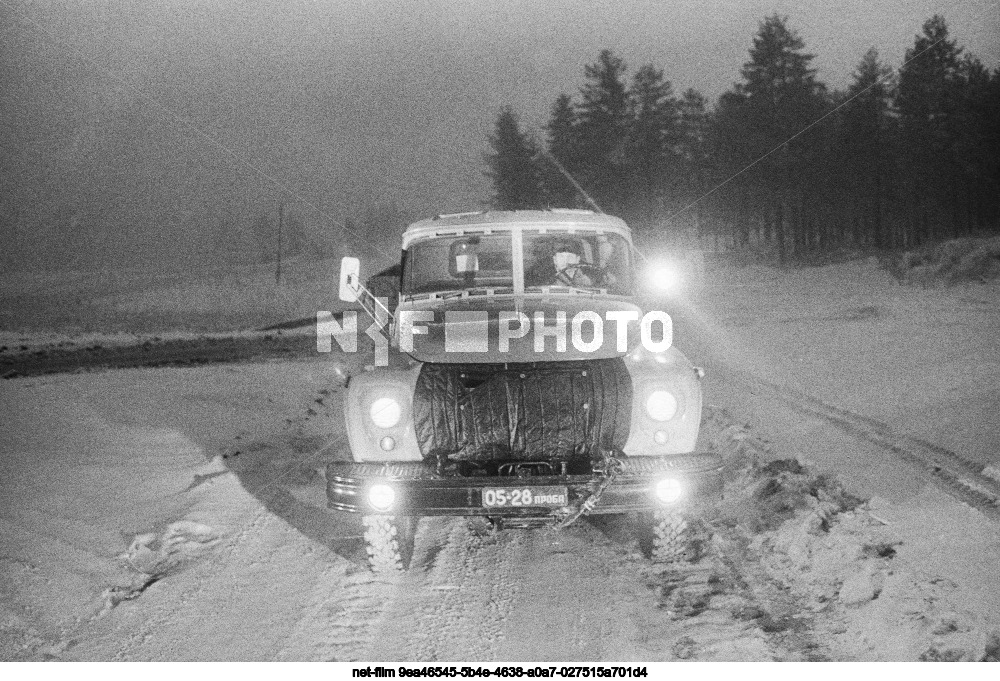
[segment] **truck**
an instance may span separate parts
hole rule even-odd
[[[672,344],[672,320],[645,294],[630,228],[620,218],[583,209],[472,212],[439,216],[411,224],[403,233],[401,262],[361,284],[359,260],[346,256],[341,263],[339,299],[362,305],[379,331],[382,358],[350,378],[343,403],[350,459],[328,463],[326,474],[328,508],[361,515],[370,567],[377,572],[399,572],[408,569],[419,519],[426,516],[484,517],[495,529],[566,527],[586,516],[626,514],[647,556],[658,561],[682,560],[689,548],[691,515],[722,497],[722,459],[714,452],[696,450],[702,410],[702,371]]]

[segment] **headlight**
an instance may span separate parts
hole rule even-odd
[[[374,424],[381,428],[391,428],[398,424],[402,415],[402,409],[400,404],[394,399],[390,397],[381,397],[374,401],[370,408],[370,417]]]
[[[379,511],[386,511],[390,509],[394,503],[396,494],[393,488],[386,484],[376,484],[371,486],[368,493],[368,500],[370,505],[375,509]]]
[[[678,406],[677,400],[670,392],[663,390],[658,390],[651,393],[646,401],[646,409],[649,416],[656,421],[666,421],[672,418],[676,414]]]
[[[666,478],[658,482],[655,489],[657,498],[662,502],[668,504],[673,503],[679,500],[683,494],[683,488],[678,480],[670,478]]]
[[[674,292],[679,289],[681,282],[681,278],[680,273],[676,267],[670,264],[664,264],[653,265],[648,271],[647,275],[650,283],[653,288],[662,292]]]

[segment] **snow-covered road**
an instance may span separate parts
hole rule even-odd
[[[768,270],[726,272],[731,293],[698,302],[678,322],[678,344],[707,369],[708,403],[702,445],[723,447],[729,459],[727,504],[704,525],[704,555],[693,564],[665,570],[645,560],[623,521],[580,523],[562,531],[519,530],[496,533],[465,519],[423,519],[419,528],[413,570],[395,581],[378,580],[366,572],[358,519],[325,510],[323,463],[345,455],[338,381],[331,356],[187,368],[125,369],[97,373],[19,378],[0,382],[3,475],[0,479],[0,659],[263,660],[366,660],[977,659],[1000,656],[1000,525],[956,498],[925,467],[902,460],[890,447],[797,406],[798,393],[875,418],[891,433],[946,448],[984,468],[994,460],[997,361],[996,308],[946,303],[949,298],[998,301],[994,287],[944,292],[893,289],[863,262],[772,278]],[[951,336],[919,332],[912,311],[920,295],[952,313]],[[847,490],[791,461],[796,458],[843,479]],[[860,366],[893,345],[905,353]],[[791,399],[775,400],[774,382],[793,390]]]

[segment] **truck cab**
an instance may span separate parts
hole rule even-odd
[[[686,516],[695,506],[719,498],[722,488],[721,461],[716,454],[695,451],[702,410],[701,372],[672,344],[672,322],[666,313],[641,304],[635,252],[628,226],[618,218],[581,210],[492,211],[439,216],[410,225],[403,234],[401,264],[362,286],[357,259],[343,259],[340,298],[361,304],[384,330],[384,359],[351,379],[345,397],[345,419],[352,460],[328,464],[327,492],[330,509],[362,514],[370,562],[375,571],[395,571],[407,568],[420,516],[483,516],[496,528],[565,527],[586,515],[630,513],[653,558],[672,560],[684,553]]]

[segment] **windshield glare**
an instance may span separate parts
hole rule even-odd
[[[574,233],[532,230],[523,230],[524,284],[526,292],[552,286],[591,290],[619,295],[631,295],[633,291],[632,270],[628,242],[618,235],[581,232]],[[513,289],[512,236],[508,233],[478,234],[429,239],[413,243],[405,254],[402,288],[403,294],[455,291],[477,288]]]

